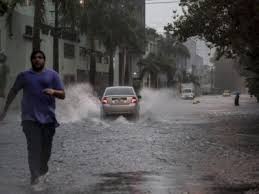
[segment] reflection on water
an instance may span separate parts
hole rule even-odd
[[[101,174],[100,177],[101,178],[100,182],[96,184],[91,192],[94,193],[120,193],[141,194],[152,193],[167,194],[169,190],[172,190],[173,188],[169,189],[170,185],[169,180],[164,177],[154,173],[146,172],[122,172],[118,173],[109,173]]]
[[[219,185],[215,183],[214,177],[205,177],[199,178],[195,181],[187,178],[181,183],[180,177],[176,174],[168,176],[162,176],[157,173],[147,172],[128,172],[110,173],[106,173],[98,175],[100,181],[91,188],[89,193],[98,193],[106,194],[104,193],[121,194],[259,194],[258,186],[252,184],[236,185],[231,185],[223,184]]]

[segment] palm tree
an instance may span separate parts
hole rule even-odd
[[[78,13],[79,10],[80,12],[80,5],[79,1],[63,0],[56,0],[54,1],[55,13],[55,23],[53,29],[53,69],[58,72],[59,72],[59,40],[60,34],[65,25],[66,26],[70,25],[70,27],[71,31],[75,31],[75,24],[77,19]],[[64,26],[62,27],[59,26],[60,22]],[[60,17],[61,15],[61,21],[59,21]]]
[[[117,47],[122,47],[125,55],[128,49],[133,49],[139,52],[143,46],[145,38],[142,30],[141,32],[141,26],[133,15],[132,13],[134,9],[134,5],[132,2],[120,0],[114,0],[116,1],[111,0],[107,5],[104,16],[104,23],[103,28],[104,28],[103,32],[100,37],[104,44],[109,54],[109,85],[113,85],[113,61],[114,53]],[[121,76],[127,80],[129,77],[128,64],[126,63],[124,67],[125,69],[124,73],[126,74]]]
[[[95,84],[96,64],[96,57],[95,40],[100,36],[98,36],[101,32],[102,31],[104,22],[103,21],[103,14],[105,11],[105,7],[106,3],[102,0],[88,0],[87,3],[82,4],[82,13],[80,19],[80,29],[83,34],[87,35],[88,40],[90,43],[90,74],[89,81],[92,86],[96,85]]]
[[[75,32],[76,26],[78,26],[76,22],[78,21],[78,17],[80,16],[80,4],[79,0],[78,1],[64,0],[55,0],[54,4],[55,6],[55,24],[53,30],[54,31],[53,36],[53,69],[58,72],[59,72],[59,35],[62,30],[65,29],[69,28],[71,32]],[[63,26],[59,27],[59,25],[60,24]],[[61,18],[58,17],[61,16]],[[61,21],[58,20],[60,19]]]
[[[40,35],[41,27],[44,22],[45,9],[44,0],[35,0],[34,3],[34,12],[33,29],[32,45],[32,49],[35,50],[40,50],[40,44],[41,40],[40,39]]]
[[[97,39],[101,40],[105,46],[109,56],[109,85],[113,85],[113,59],[115,51],[118,46],[125,48],[135,48],[141,42],[139,36],[138,30],[136,30],[138,26],[136,20],[132,15],[133,5],[135,5],[131,2],[123,0],[88,0],[86,4],[83,6],[82,13],[80,21],[80,28],[82,33],[86,34],[90,43],[90,82],[93,86],[95,83],[96,64],[95,57],[95,46],[94,41]]]

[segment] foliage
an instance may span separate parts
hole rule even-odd
[[[144,42],[144,33],[141,26],[138,22],[136,18],[133,13],[136,9],[134,1],[116,0],[108,0],[104,1],[100,0],[88,0],[86,4],[82,8],[82,10],[79,23],[81,32],[87,35],[91,42],[96,39],[101,40],[105,46],[110,56],[110,75],[112,75],[113,69],[113,58],[115,50],[117,46],[138,52],[142,50]],[[91,45],[91,46],[91,54],[92,59],[95,51],[94,44]],[[94,69],[96,64],[91,64],[92,69]],[[111,79],[110,78],[110,86],[114,80]],[[94,70],[93,72],[90,72],[91,75],[95,74]],[[90,83],[94,84],[94,76],[92,82]],[[95,63],[94,61],[91,62]]]
[[[0,0],[0,16],[2,16],[7,12],[8,8],[8,3],[2,0]]]
[[[143,67],[144,66],[146,70],[147,68],[151,71],[158,73],[159,71],[162,72],[166,72],[170,83],[174,83],[174,77],[176,76],[177,68],[177,56],[190,58],[190,55],[189,50],[180,42],[172,35],[166,32],[164,36],[157,34],[155,30],[151,28],[147,28],[146,33],[147,41],[151,41],[156,43],[156,47],[157,47],[156,51],[152,53],[152,50],[151,52],[147,57],[147,58],[141,60],[140,63]],[[188,78],[192,79],[194,79],[191,74]],[[182,75],[186,72],[181,72]]]
[[[164,53],[163,54],[168,56],[173,55],[171,54],[177,55],[177,54],[185,56],[189,58],[190,56],[190,54],[188,48],[185,46],[174,37],[174,36],[169,35],[164,38],[161,38],[159,41],[159,50]]]
[[[253,79],[247,79],[250,90],[259,95],[259,87],[254,83],[259,75],[259,30],[258,26],[259,20],[259,5],[258,0],[252,0],[248,1],[244,0],[234,0],[236,1],[228,0],[223,1],[221,0],[181,0],[181,7],[182,5],[184,15],[172,24],[168,25],[167,28],[182,40],[185,40],[189,37],[196,36],[207,41],[209,47],[216,47],[217,49],[218,59],[223,55],[230,57],[239,58],[242,65],[246,71],[254,73]],[[243,61],[247,61],[244,64]]]
[[[145,31],[146,39],[149,40],[153,40],[157,39],[162,38],[162,36],[158,34],[156,30],[152,28],[148,28],[148,26]]]

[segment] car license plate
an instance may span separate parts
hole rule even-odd
[[[127,98],[113,98],[112,100],[112,104],[126,104],[127,102]]]

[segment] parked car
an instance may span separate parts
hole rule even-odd
[[[141,97],[136,95],[136,93],[133,87],[127,86],[115,86],[113,87],[107,87],[105,90],[103,95],[101,99],[101,119],[103,119],[110,115],[117,115],[130,116],[136,119],[140,118],[139,117],[139,111],[140,109],[139,100]]]
[[[224,90],[223,94],[221,95],[225,97],[232,95],[231,94],[229,90]]]

